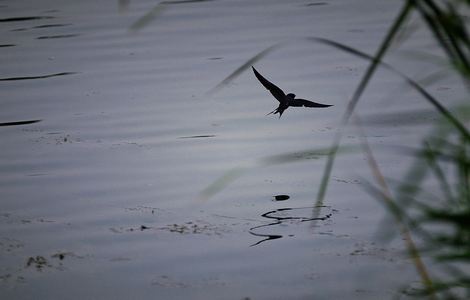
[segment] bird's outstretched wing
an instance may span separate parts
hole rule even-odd
[[[311,101],[303,99],[290,99],[288,105],[294,107],[312,107],[321,108],[333,106],[331,105],[318,103]]]
[[[269,81],[265,78],[252,66],[253,71],[255,75],[257,78],[265,88],[269,90],[272,95],[281,103],[285,103],[286,101],[286,96],[284,92],[278,87]]]

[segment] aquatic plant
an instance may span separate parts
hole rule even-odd
[[[385,205],[387,209],[394,218],[411,257],[421,278],[423,287],[405,290],[410,294],[429,297],[435,299],[440,298],[453,299],[470,297],[470,275],[467,270],[470,259],[470,181],[470,134],[465,125],[470,116],[467,103],[463,103],[458,112],[454,113],[426,90],[420,83],[397,70],[382,60],[393,44],[406,38],[407,21],[413,13],[417,13],[431,33],[446,56],[449,68],[459,75],[468,88],[470,77],[470,42],[465,24],[465,17],[461,12],[470,9],[470,1],[458,0],[451,1],[415,0],[406,0],[374,55],[370,55],[338,42],[318,37],[308,37],[310,41],[327,45],[369,61],[369,65],[353,94],[343,115],[332,145],[328,150],[327,159],[315,205],[320,208],[323,204],[335,159],[341,144],[343,130],[353,116],[360,130],[360,120],[354,113],[356,106],[378,67],[383,67],[395,73],[420,94],[442,116],[434,125],[434,129],[429,135],[422,138],[422,148],[412,151],[415,161],[400,181],[391,189],[383,176],[364,135],[361,144],[377,185],[367,184],[366,189]],[[285,43],[278,43],[260,52],[242,65],[214,88],[211,93],[221,88],[247,69],[250,65]],[[202,193],[206,198],[223,188],[243,172],[231,170],[216,181]],[[431,276],[419,253],[424,253],[434,259],[433,270],[441,269],[439,278],[436,274]],[[433,180],[440,188],[440,195],[426,193],[425,180]],[[419,237],[421,241],[418,249],[411,236]]]

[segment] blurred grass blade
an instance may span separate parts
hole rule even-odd
[[[251,66],[256,62],[277,48],[281,45],[281,43],[277,43],[265,49],[254,56],[247,61],[228,76],[208,92],[207,94],[213,94],[232,81],[237,77],[244,71]]]
[[[397,209],[398,209],[388,186],[370,147],[364,132],[359,116],[355,115],[355,120],[354,120],[359,131],[360,143],[374,178],[379,186],[381,197],[378,199],[382,199],[392,212],[395,217],[395,221],[399,229],[409,254],[422,281],[429,293],[434,297],[435,290],[434,292],[433,282],[430,277],[426,267],[423,262],[409,230],[401,215]]]
[[[203,190],[199,196],[199,200],[207,200],[212,197],[238,178],[247,171],[247,168],[236,167],[226,172]]]
[[[319,159],[320,157],[327,156],[331,154],[331,148],[320,148],[316,149],[309,149],[301,151],[284,153],[265,157],[258,160],[256,165],[263,166],[267,166],[287,163],[291,163],[305,160],[314,159]],[[346,152],[352,151],[356,147],[350,146],[344,146],[337,151]]]
[[[448,111],[439,101],[430,94],[420,85],[415,81],[386,63],[381,61],[381,59],[377,59],[377,56],[373,57],[365,53],[351,47],[342,44],[337,42],[322,38],[311,37],[307,39],[314,41],[326,44],[357,56],[371,61],[375,65],[380,65],[384,67],[393,72],[401,77],[411,86],[416,90],[429,102],[451,123],[460,131],[460,133],[468,139],[470,139],[470,134],[466,128],[459,120],[455,118],[453,114]],[[349,110],[355,108],[351,104],[352,100],[344,117],[343,122],[349,118],[346,114]]]
[[[322,206],[333,167],[335,156],[342,138],[342,131],[353,112],[363,92],[368,84],[378,65],[384,56],[388,48],[391,44],[395,36],[411,11],[411,4],[407,1],[404,5],[380,46],[361,80],[348,104],[347,108],[343,115],[340,126],[335,135],[332,147],[332,152],[329,156],[326,164],[316,201],[315,206]],[[341,44],[341,48],[346,51],[360,54],[362,53],[349,47],[343,47]],[[340,46],[340,44],[324,39],[315,38],[316,42],[322,40],[331,45],[336,45]]]
[[[249,166],[245,167],[236,167],[226,172],[207,187],[199,194],[199,199],[203,200],[207,200],[221,191],[249,170],[258,167],[265,167],[287,163],[291,163],[313,159],[318,159],[323,156],[328,156],[331,152],[331,148],[318,148],[316,149],[309,149],[301,151],[284,153],[265,157],[259,159]],[[358,148],[354,146],[342,146],[338,151],[338,153],[349,152],[353,151]]]
[[[378,127],[381,126],[408,126],[428,124],[432,124],[438,120],[439,120],[439,115],[431,108],[426,109],[415,109],[401,110],[393,112],[383,113],[379,113],[361,116],[361,123],[365,125],[374,126]]]
[[[166,6],[164,2],[157,4],[154,8],[140,18],[130,26],[130,31],[135,32],[141,29],[146,26],[162,13],[166,8]]]
[[[389,192],[386,190],[381,191],[375,188],[364,180],[366,190],[376,198],[382,200],[382,202],[392,214],[399,228],[402,237],[406,245],[408,254],[412,260],[425,288],[426,292],[430,299],[437,299],[435,285],[429,274],[425,265],[422,260],[417,247],[413,240],[406,224],[404,212],[393,199],[388,196]]]
[[[118,0],[118,9],[120,13],[122,13],[128,10],[129,4],[130,4],[130,0]]]
[[[444,172],[440,166],[438,161],[441,155],[437,151],[437,156],[429,142],[425,142],[425,154],[430,167],[433,170],[436,177],[446,198],[449,203],[455,203],[451,188],[449,183],[446,177]]]

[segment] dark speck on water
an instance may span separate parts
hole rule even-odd
[[[291,197],[287,195],[277,195],[275,196],[274,197],[274,201],[284,201],[289,199]]]
[[[145,230],[150,229],[150,227],[143,225],[141,225],[140,228],[141,231]]]

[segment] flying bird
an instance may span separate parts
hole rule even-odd
[[[269,81],[265,78],[252,66],[253,72],[257,78],[266,89],[270,91],[270,93],[280,102],[279,107],[266,115],[279,113],[279,118],[281,117],[283,112],[290,106],[295,107],[312,107],[323,108],[333,106],[331,105],[318,103],[303,99],[295,99],[296,95],[292,93],[286,94],[278,87]]]

